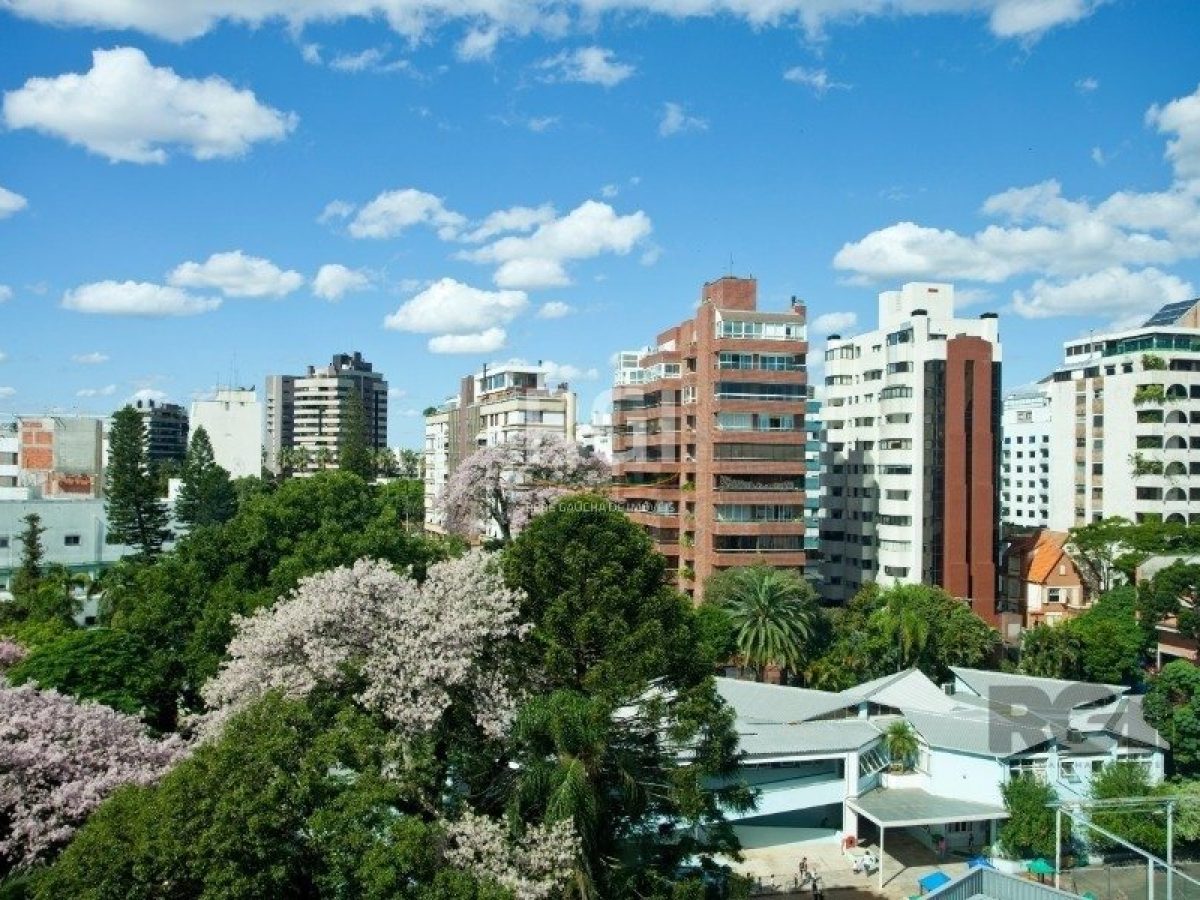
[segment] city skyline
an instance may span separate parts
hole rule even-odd
[[[1049,374],[1060,362],[1063,341],[1141,321],[1165,302],[1195,297],[1200,271],[1200,73],[1157,62],[1185,58],[1200,11],[1185,2],[1059,3],[1034,20],[1009,0],[975,4],[976,13],[908,14],[912,5],[849,4],[859,16],[818,16],[822,4],[791,0],[760,22],[719,1],[690,7],[723,15],[666,15],[683,4],[634,2],[582,22],[579,4],[550,4],[565,20],[493,18],[437,14],[443,3],[376,3],[394,22],[345,16],[336,0],[311,5],[322,21],[280,23],[265,2],[231,23],[215,0],[167,10],[136,1],[117,13],[85,0],[57,4],[20,0],[0,11],[0,28],[13,52],[0,61],[0,414],[71,410],[106,414],[136,395],[184,404],[218,384],[264,385],[265,377],[343,352],[361,351],[391,384],[391,445],[420,446],[421,410],[451,395],[461,372],[513,358],[544,362],[579,393],[581,420],[610,386],[613,354],[694,313],[694,285],[730,272],[758,278],[762,310],[783,311],[794,294],[808,305],[814,365],[831,330],[849,335],[870,329],[877,293],[918,279],[954,282],[966,316],[1000,312],[1007,389]],[[398,15],[402,8],[429,13],[426,26]],[[105,112],[103,129],[85,113]]]

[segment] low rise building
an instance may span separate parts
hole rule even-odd
[[[26,495],[25,489],[20,486],[20,470],[19,461],[20,435],[17,420],[0,422],[0,500],[21,499]]]
[[[24,488],[24,496],[52,498],[100,498],[103,494],[106,421],[98,416],[23,416],[18,419],[20,430],[18,488]]]
[[[1043,624],[1054,625],[1079,615],[1091,606],[1092,598],[1079,567],[1066,548],[1068,533],[1042,529],[1012,541],[1005,551],[1002,568],[1001,601],[1005,610],[1014,614],[1021,629],[1028,629]],[[1003,636],[1011,642],[1020,637],[1018,632]]]

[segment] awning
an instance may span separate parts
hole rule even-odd
[[[1008,814],[1004,807],[931,794],[921,789],[876,789],[856,798],[847,799],[846,804],[857,813],[885,828],[940,824],[952,822],[985,821],[1007,818]]]

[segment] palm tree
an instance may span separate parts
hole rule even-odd
[[[738,570],[729,583],[724,605],[735,632],[735,644],[744,664],[756,669],[756,680],[763,681],[767,666],[776,665],[781,669],[781,681],[786,682],[786,670],[800,668],[806,643],[812,635],[814,616],[814,596],[811,586],[795,573],[762,565],[755,565]]]
[[[930,636],[931,624],[921,605],[911,602],[904,602],[907,598],[899,589],[895,589],[888,603],[878,612],[883,633],[890,642],[895,642],[899,645],[898,670],[913,666],[927,646]]]
[[[919,749],[919,741],[914,731],[907,721],[898,720],[890,724],[884,734],[884,742],[892,762],[893,771],[910,771]]]
[[[324,446],[317,447],[317,449],[312,459],[320,470],[326,469],[334,461],[334,454],[331,448]]]

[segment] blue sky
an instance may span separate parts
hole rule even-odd
[[[1138,321],[1163,302],[1196,295],[1200,277],[1200,67],[1194,59],[1200,7],[1190,0],[529,0],[127,0],[0,0],[0,413],[65,409],[107,413],[138,392],[185,402],[219,383],[253,383],[358,348],[393,385],[392,443],[417,445],[421,409],[453,391],[459,376],[490,360],[551,360],[578,388],[584,410],[608,385],[613,352],[641,345],[691,312],[702,282],[730,271],[757,276],[763,306],[781,309],[792,294],[807,301],[819,351],[822,327],[848,333],[874,327],[875,293],[913,279],[953,280],[972,313],[999,310],[1009,387],[1032,381],[1060,362],[1061,342],[1089,330]]]

